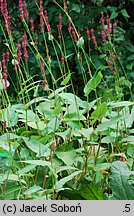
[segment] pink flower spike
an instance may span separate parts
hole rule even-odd
[[[74,42],[77,43],[77,39],[76,34],[74,30],[72,30],[72,34],[74,39]]]
[[[114,54],[112,55],[114,60],[116,60],[116,55]]]
[[[90,37],[90,31],[87,27],[86,31],[88,42],[89,42],[91,38]]]
[[[24,15],[27,21],[29,18],[29,16],[27,8],[26,3],[27,2],[23,1],[24,13]]]
[[[72,29],[72,28],[70,20],[68,22],[68,32],[71,33]]]
[[[10,54],[8,49],[6,52],[6,62],[9,62],[9,58]]]
[[[102,31],[101,35],[102,33],[102,41],[105,42],[106,42],[106,35],[105,31]]]
[[[28,60],[29,57],[27,51],[25,51],[24,54],[25,59]]]
[[[42,88],[45,90],[47,82],[46,83],[46,78],[44,78]]]
[[[41,68],[42,76],[45,77],[44,62],[41,58]]]
[[[62,28],[62,14],[60,14],[59,17],[59,22],[58,29],[61,30]]]
[[[30,28],[33,33],[34,31],[34,20],[32,19],[30,19]]]
[[[104,27],[105,23],[104,18],[104,14],[105,13],[101,12],[101,17],[102,29],[104,32]]]
[[[22,44],[18,43],[18,54],[17,52],[18,60],[18,64],[20,64],[20,59],[22,55],[21,49],[21,45]]]
[[[22,0],[19,0],[19,4],[20,18],[23,23],[24,21],[24,17],[23,4]]]
[[[114,69],[113,68],[113,63],[112,59],[110,59],[109,66],[110,66],[110,70]]]

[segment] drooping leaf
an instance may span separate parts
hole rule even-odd
[[[122,9],[121,11],[122,15],[126,18],[130,18],[130,17],[126,9]]]
[[[109,106],[113,108],[119,107],[123,107],[124,105],[124,107],[129,106],[134,106],[134,102],[126,101],[121,101],[119,102],[112,102],[108,103]]]
[[[93,78],[89,80],[84,89],[85,96],[88,96],[91,91],[94,90],[95,91],[97,87],[101,81],[101,80],[103,76],[101,72],[98,72],[96,75],[95,74]]]
[[[79,175],[82,171],[76,171],[71,174],[63,178],[56,182],[56,183],[55,187],[57,191],[60,191],[62,189],[63,185],[67,183],[68,181],[72,180],[75,176]]]
[[[34,185],[34,186],[28,189],[24,192],[24,194],[29,195],[30,195],[39,191],[44,190],[39,186]]]
[[[24,175],[24,174],[29,172],[35,168],[37,166],[35,165],[29,165],[27,166],[22,169],[18,171],[18,175]]]
[[[66,85],[69,81],[71,77],[71,73],[69,73],[66,77],[61,83],[61,85]]]

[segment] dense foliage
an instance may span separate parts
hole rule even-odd
[[[134,0],[124,1],[114,1],[101,0],[59,1],[53,0],[15,1],[0,0],[0,29],[0,103],[0,155],[1,159],[0,166],[0,199],[66,199],[109,200],[118,199],[129,200],[134,198],[134,98],[134,53],[133,28],[134,22],[132,9],[134,4]]]

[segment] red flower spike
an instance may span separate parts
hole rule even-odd
[[[114,54],[112,55],[114,60],[116,60],[116,55]]]
[[[18,54],[17,52],[18,60],[18,64],[20,64],[20,59],[22,55],[21,49],[21,45],[22,44],[18,43]]]
[[[113,63],[112,59],[110,59],[109,66],[110,66],[110,70],[114,69],[113,68]]]
[[[47,10],[44,11],[45,15],[45,18],[47,30],[50,34],[51,32],[51,27],[49,23],[48,17]]]
[[[33,33],[34,31],[34,20],[32,19],[30,19],[30,28]]]
[[[70,20],[68,22],[68,32],[71,33],[72,29],[72,28]]]
[[[24,17],[23,4],[22,0],[19,0],[19,4],[20,18],[23,23],[24,21]]]
[[[62,64],[63,66],[65,62],[65,56],[63,54],[61,58]]]
[[[101,17],[102,29],[104,32],[104,27],[105,23],[104,18],[104,14],[105,13],[101,12]]]
[[[74,39],[74,42],[77,43],[77,39],[76,34],[74,30],[72,30],[72,34]]]
[[[105,42],[106,42],[106,35],[105,31],[102,31],[101,36],[102,34],[102,41]]]
[[[27,46],[28,42],[27,39],[27,35],[25,34],[22,36],[23,42],[24,56],[27,61],[29,57],[29,55],[28,57]]]
[[[45,90],[47,82],[46,83],[46,78],[44,78],[42,88]]]
[[[27,2],[23,1],[24,13],[24,15],[27,21],[29,18],[29,16],[27,8],[26,3]]]
[[[41,68],[42,76],[45,77],[44,62],[41,58]]]
[[[10,54],[8,49],[6,52],[6,62],[9,62],[9,58]]]
[[[94,34],[94,29],[91,29],[90,31],[92,35],[92,39],[94,43],[95,47],[97,47],[98,46],[96,40],[96,38]]]

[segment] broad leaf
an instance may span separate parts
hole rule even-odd
[[[132,173],[128,168],[128,167],[124,162],[116,161],[114,163],[113,161],[111,168],[110,181],[111,187],[113,194],[114,199],[121,200],[133,200],[134,198],[134,182],[130,181],[129,178],[129,177]]]
[[[57,191],[61,190],[64,184],[68,183],[67,182],[71,180],[76,176],[82,172],[83,171],[76,171],[66,177],[63,178],[56,182],[56,183],[55,187]]]
[[[61,83],[61,85],[66,85],[69,81],[71,77],[71,73],[69,73],[66,77]]]
[[[85,96],[89,96],[88,95],[93,89],[95,91],[97,87],[101,81],[101,80],[103,76],[101,72],[97,72],[99,73],[93,77],[93,78],[89,80],[84,89]]]

